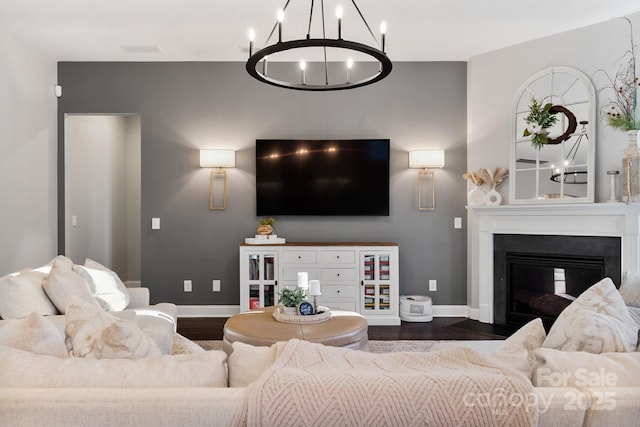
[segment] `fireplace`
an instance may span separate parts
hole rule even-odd
[[[616,285],[620,285],[621,269],[621,241],[620,237],[505,234],[495,234],[494,242],[494,323],[520,326],[539,316],[548,328],[565,307],[590,286],[605,277],[610,277]]]
[[[485,323],[494,323],[494,288],[495,284],[494,267],[494,238],[501,235],[558,236],[568,237],[573,236],[610,237],[618,239],[621,255],[620,267],[615,271],[623,272],[640,272],[640,203],[631,204],[617,203],[583,203],[567,204],[550,202],[537,205],[510,205],[474,207],[469,209],[469,249],[468,253],[469,283],[469,317]],[[564,250],[560,254],[569,255],[568,251]],[[550,250],[546,253],[559,253]],[[619,281],[613,282],[619,287]]]

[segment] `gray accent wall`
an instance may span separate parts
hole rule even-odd
[[[322,93],[310,93],[276,88],[255,81],[245,72],[244,63],[100,63],[58,63],[58,80],[65,92],[58,102],[58,126],[59,154],[64,152],[64,118],[66,114],[137,114],[141,121],[141,284],[150,288],[152,302],[169,301],[184,305],[231,305],[239,303],[239,271],[238,248],[245,238],[254,236],[257,223],[255,208],[255,140],[259,138],[387,138],[391,139],[390,216],[384,217],[276,217],[275,232],[289,241],[341,242],[392,241],[400,245],[400,294],[429,294],[437,305],[467,305],[466,264],[466,219],[462,229],[453,229],[454,217],[466,218],[466,184],[461,176],[466,170],[467,63],[461,62],[395,63],[393,73],[379,84],[353,90]],[[445,168],[436,172],[436,211],[417,211],[417,170],[408,168],[408,151],[418,149],[445,149]],[[199,149],[227,148],[236,150],[236,168],[227,170],[228,188],[227,210],[209,211],[209,170],[199,167]],[[58,248],[64,248],[64,221],[60,221]],[[193,293],[182,292],[184,279],[193,280]],[[437,279],[438,292],[428,292],[428,279]],[[161,230],[151,230],[152,217],[161,218]],[[221,279],[221,292],[212,292],[212,279]],[[58,200],[64,200],[64,191],[59,189]],[[63,160],[58,171],[63,174]]]

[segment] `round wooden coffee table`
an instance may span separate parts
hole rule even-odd
[[[299,339],[331,346],[352,348],[363,350],[368,350],[368,325],[366,319],[358,313],[346,311],[332,310],[330,319],[323,322],[310,324],[286,323],[276,321],[273,316],[274,307],[269,307],[236,314],[228,319],[223,328],[224,335],[223,340],[224,349],[229,355],[232,351],[231,344],[237,341],[256,346],[269,346],[279,341],[286,341],[292,339]]]

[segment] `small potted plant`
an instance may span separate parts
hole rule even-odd
[[[275,221],[272,217],[265,219],[263,218],[259,219],[259,225],[257,229],[257,233],[261,235],[270,235],[273,231],[273,225]]]
[[[285,287],[279,294],[279,298],[278,302],[284,306],[284,312],[288,314],[296,314],[298,304],[306,299],[305,291],[301,288],[290,289]]]

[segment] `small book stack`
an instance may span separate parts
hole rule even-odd
[[[267,235],[260,235],[256,234],[254,238],[245,238],[245,243],[255,245],[263,245],[284,244],[286,241],[286,239],[273,234]]]

